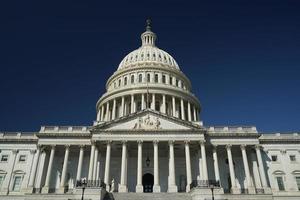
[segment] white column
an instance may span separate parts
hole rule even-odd
[[[231,145],[226,145],[228,160],[230,173],[231,185],[232,185],[231,192],[234,194],[239,194],[240,192],[238,188],[237,187],[235,177],[234,165],[233,162],[231,150]]]
[[[97,170],[98,155],[98,147],[95,147],[94,159],[93,168],[93,175],[92,178],[93,176],[92,180],[96,180]]]
[[[126,173],[126,168],[127,152],[127,146],[125,141],[123,141],[122,144],[122,152],[121,169],[121,173],[119,189],[120,194],[122,192],[127,192],[127,185],[125,179],[126,181],[126,176],[125,178],[127,171]]]
[[[132,93],[131,98],[131,113],[134,113],[134,95]]]
[[[104,116],[104,111],[105,109],[103,104],[101,107],[101,121],[105,121]]]
[[[93,166],[94,161],[95,145],[94,141],[93,143],[92,141],[90,155],[89,166],[88,177],[88,181],[92,180],[93,178],[93,168],[94,164]]]
[[[194,105],[193,108],[194,121],[198,121],[197,120],[196,107]]]
[[[12,160],[14,161],[10,162],[12,161],[9,162],[7,167],[10,171],[8,173],[8,177],[7,177],[9,181],[8,182],[7,192],[6,194],[7,196],[12,189],[11,186],[12,185],[11,182],[13,178],[13,174],[15,166],[15,164],[18,152],[20,151],[15,149],[13,150],[12,151],[12,155],[13,159]],[[4,191],[4,187],[3,186],[2,191]]]
[[[51,175],[52,170],[53,162],[55,151],[55,145],[53,145],[52,144],[51,149],[49,160],[47,172],[45,182],[45,184],[42,190],[43,193],[48,193],[49,191],[49,187]]]
[[[40,147],[38,146],[37,150],[34,157],[33,162],[32,170],[30,174],[28,188],[30,191],[28,192],[33,192],[32,190],[33,188],[36,176],[36,173],[38,165],[39,158],[40,154]]]
[[[101,109],[99,107],[97,114],[97,121],[100,121],[101,113]]]
[[[214,168],[215,176],[215,180],[220,183],[220,177],[219,168],[218,161],[217,150],[217,146],[213,146],[213,156]]]
[[[245,174],[247,183],[247,187],[249,194],[256,194],[255,189],[252,185],[251,180],[249,167],[247,155],[246,150],[246,145],[241,145],[242,156],[244,165]]]
[[[173,192],[177,192],[177,188],[175,180],[175,167],[174,150],[174,143],[173,141],[169,141],[169,176],[168,187],[168,191],[169,193]]]
[[[186,175],[187,179],[186,192],[189,192],[190,190],[190,185],[192,182],[191,167],[190,154],[189,141],[185,141],[185,149],[186,165]]]
[[[154,181],[153,192],[155,193],[159,193],[160,191],[159,174],[159,166],[158,149],[158,141],[153,141],[154,153]]]
[[[191,106],[189,101],[188,103],[188,121],[192,121],[191,110]]]
[[[121,110],[120,117],[123,117],[124,115],[125,110],[124,105],[125,98],[126,97],[122,96],[121,101]]]
[[[82,144],[80,147],[78,162],[77,173],[76,177],[76,181],[80,180],[81,178],[82,165],[83,161],[84,151],[84,147]]]
[[[172,107],[173,117],[176,117],[176,103],[175,98],[176,97],[172,96]]]
[[[36,178],[35,187],[37,190],[38,191],[42,186],[42,182],[44,167],[45,163],[46,153],[43,147],[40,151],[41,153],[41,155],[39,161],[37,172]]]
[[[261,179],[262,185],[265,193],[270,193],[272,192],[270,188],[267,183],[266,175],[264,169],[261,153],[261,147],[258,145],[256,145],[256,151],[257,159],[259,167],[257,168],[259,168],[259,172]]]
[[[112,117],[112,119],[113,121],[116,117],[116,99],[114,99],[113,102]]]
[[[156,94],[152,93],[152,98],[151,109],[154,110],[155,110],[155,95]]]
[[[185,120],[185,116],[184,107],[184,102],[182,98],[181,100],[181,119],[184,120]]]
[[[145,98],[143,92],[141,95],[141,110],[144,110],[145,108]]]
[[[69,146],[67,146],[69,145],[65,146],[65,153],[63,166],[61,178],[60,188],[60,192],[63,193],[64,191],[65,181],[67,170],[68,161],[69,153]]]
[[[166,96],[164,93],[162,96],[163,103],[162,101],[162,111],[165,115],[166,113]]]
[[[142,141],[138,141],[138,153],[137,170],[137,178],[136,193],[143,193],[142,176]]]
[[[208,175],[207,164],[206,157],[205,144],[202,140],[200,143],[201,153],[202,163],[202,167],[203,177],[202,175],[203,180],[208,181]]]
[[[110,165],[111,149],[111,143],[109,140],[107,143],[106,155],[105,170],[104,178],[104,182],[106,185],[106,191],[110,191],[110,187],[109,186],[110,182],[109,178],[110,180]]]
[[[106,105],[106,121],[109,121],[109,102],[107,102]]]

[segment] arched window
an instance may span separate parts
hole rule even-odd
[[[118,85],[120,88],[121,84],[121,79],[119,79],[118,83],[119,81]]]
[[[162,77],[162,83],[164,83],[165,85],[166,81],[166,76],[164,74]]]
[[[135,83],[134,82],[134,75],[131,75],[131,84]]]
[[[178,79],[176,79],[176,87],[178,87],[179,83]]]
[[[170,75],[169,80],[169,84],[172,85],[172,77]]]
[[[142,74],[139,74],[139,83],[143,82],[142,81]]]
[[[147,74],[147,82],[150,82],[150,74]]]
[[[127,85],[127,77],[125,77],[124,80],[124,85]]]
[[[158,74],[155,74],[155,83],[158,83]]]

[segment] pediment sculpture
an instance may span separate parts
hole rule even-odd
[[[144,119],[141,117],[138,118],[137,121],[134,126],[133,129],[144,129],[149,130],[147,129],[152,129],[156,130],[161,129],[160,124],[161,126],[161,123],[157,117],[156,118],[155,120],[152,120],[148,114]]]

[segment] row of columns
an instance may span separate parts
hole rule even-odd
[[[176,114],[176,96],[171,96],[171,100],[170,111],[173,117],[177,117],[183,120],[194,121],[199,120],[198,111],[195,105],[193,105],[190,101],[186,101],[181,98],[179,102],[180,116]],[[97,121],[108,121],[113,120],[117,118],[117,98],[112,100],[108,101],[101,106],[97,113]],[[131,106],[128,109],[125,105],[125,96],[121,97],[121,103],[119,107],[120,111],[119,112],[119,117],[123,117],[126,113],[130,114],[136,112],[137,112],[137,106],[136,95],[132,94],[129,101]],[[160,112],[167,114],[168,113],[167,109],[166,94],[160,94],[162,97],[162,102],[160,106]],[[138,94],[141,95],[141,111],[147,108],[146,101],[150,100],[148,96],[145,96],[150,94]],[[150,109],[155,110],[156,95],[155,93],[151,93],[152,98],[150,106]],[[187,110],[187,113],[184,112]],[[179,114],[179,109],[178,112]]]

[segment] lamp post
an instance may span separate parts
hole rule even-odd
[[[82,186],[82,195],[81,200],[84,200],[84,194],[85,188],[87,184],[86,178],[82,178],[80,181],[80,185]]]
[[[214,200],[214,185],[210,185],[210,187],[212,194],[212,200]]]

